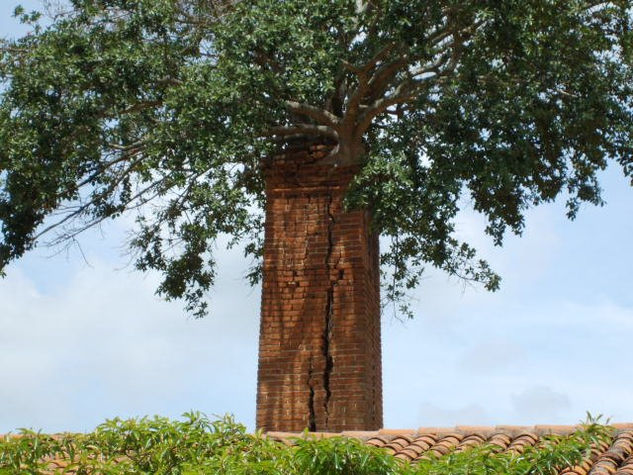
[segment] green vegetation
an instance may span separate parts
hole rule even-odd
[[[602,204],[598,174],[610,162],[633,178],[633,16],[630,0],[390,0],[71,0],[43,26],[38,24],[38,16],[17,8],[16,16],[33,26],[33,34],[0,42],[0,272],[38,243],[72,244],[81,231],[135,209],[139,214],[130,242],[139,270],[157,270],[164,278],[157,291],[167,298],[183,298],[194,315],[205,314],[205,296],[215,277],[214,245],[222,234],[232,237],[229,246],[241,241],[255,262],[250,280],[258,280],[265,201],[261,162],[290,141],[331,143],[333,150],[326,162],[333,166],[354,164],[360,167],[348,204],[372,210],[375,230],[391,240],[381,259],[387,273],[385,298],[397,299],[419,283],[424,266],[432,266],[495,291],[501,279],[456,234],[456,216],[466,201],[487,219],[487,232],[498,245],[507,231],[521,234],[527,209],[562,197],[571,218],[583,203]]]
[[[430,457],[415,464],[408,464],[377,448],[367,446],[358,440],[339,437],[323,439],[297,437],[292,447],[266,438],[259,434],[248,434],[245,428],[228,418],[212,421],[198,413],[188,413],[181,422],[158,417],[126,420],[115,419],[105,422],[90,434],[68,434],[58,438],[22,429],[20,437],[6,437],[0,444],[0,474],[31,474],[46,473],[48,461],[56,459],[70,460],[67,469],[82,474],[129,474],[136,473],[159,474],[253,474],[384,475],[535,474],[544,475],[557,473],[563,467],[575,465],[589,455],[591,448],[610,443],[612,430],[591,420],[570,436],[552,436],[545,438],[535,447],[529,447],[521,454],[500,452],[498,447],[486,445],[463,451],[453,452],[441,457]]]

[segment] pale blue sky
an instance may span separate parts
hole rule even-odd
[[[483,234],[483,220],[471,211],[463,211],[458,224],[460,234],[470,239],[503,277],[501,292],[492,294],[470,287],[431,271],[416,294],[416,319],[402,323],[385,314],[383,343],[385,426],[394,428],[464,424],[576,423],[587,410],[621,421],[633,421],[633,372],[631,361],[633,334],[633,255],[630,250],[633,233],[633,190],[614,166],[603,174],[604,196],[608,204],[603,208],[584,207],[575,223],[565,220],[563,205],[549,205],[530,212],[524,238],[509,238],[502,249],[494,248]],[[219,253],[219,281],[210,296],[213,316],[198,321],[185,316],[181,302],[165,303],[152,295],[159,277],[137,273],[126,267],[123,243],[130,218],[86,234],[81,241],[89,266],[76,250],[49,258],[52,250],[38,249],[8,268],[8,277],[0,282],[0,433],[24,426],[51,431],[86,431],[107,418],[157,414],[175,417],[192,408],[211,414],[232,413],[252,429],[254,425],[259,289],[251,289],[241,278],[247,265],[239,251]],[[0,1],[0,35],[19,32],[11,15],[14,1]],[[39,2],[22,2],[27,8]]]

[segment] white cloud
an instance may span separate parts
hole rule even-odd
[[[475,372],[490,373],[502,370],[513,370],[525,357],[525,351],[521,345],[515,341],[496,339],[492,339],[477,343],[464,352],[459,363],[464,370]]]
[[[512,400],[514,408],[520,418],[534,421],[542,423],[546,423],[556,419],[562,411],[568,410],[571,406],[570,398],[565,394],[553,390],[546,386],[536,386],[525,389],[522,393],[512,396]]]
[[[203,320],[192,320],[183,315],[182,302],[166,303],[153,296],[157,281],[155,275],[144,278],[138,273],[116,272],[105,262],[93,260],[93,267],[80,270],[62,288],[43,294],[16,266],[0,287],[0,344],[3,350],[0,356],[0,432],[30,425],[48,430],[87,430],[107,417],[141,415],[156,413],[173,416],[190,409],[221,414],[234,411],[238,419],[251,425],[253,421],[258,319],[258,293],[234,282],[236,275],[224,274],[212,297],[213,315]],[[224,269],[239,272],[241,257],[235,253],[222,256]]]

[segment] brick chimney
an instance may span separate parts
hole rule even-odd
[[[365,210],[344,211],[342,203],[348,184],[358,170],[357,166],[336,166],[318,163],[328,152],[328,146],[316,145],[290,150],[268,161],[264,169],[267,197],[257,399],[257,427],[265,431],[313,431],[374,430],[382,427],[382,396],[378,236],[370,231],[370,214]]]

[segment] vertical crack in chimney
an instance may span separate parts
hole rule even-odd
[[[313,373],[313,360],[310,356],[309,363],[308,374],[308,378],[307,382],[309,389],[309,396],[308,405],[309,413],[308,430],[311,432],[316,432],[316,416],[314,404],[315,391],[313,385],[312,381]]]
[[[332,265],[331,260],[334,246],[333,229],[335,222],[334,216],[331,210],[333,199],[332,191],[328,190],[329,193],[326,205],[326,211],[328,219],[327,235],[328,245],[325,262],[327,273],[327,277],[330,283],[327,293],[324,328],[323,333],[323,342],[322,349],[325,360],[325,364],[323,378],[323,384],[325,392],[324,406],[325,424],[324,430],[328,430],[329,414],[329,403],[331,398],[330,377],[334,365],[330,347],[333,323],[333,312],[334,290],[337,281],[331,277]]]

